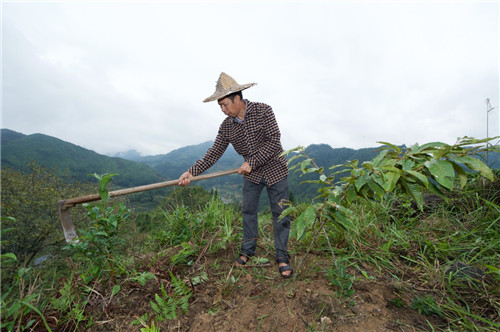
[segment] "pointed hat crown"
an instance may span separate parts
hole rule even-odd
[[[203,102],[208,102],[220,99],[226,96],[235,92],[241,91],[250,87],[256,85],[256,83],[250,83],[241,85],[237,83],[235,79],[223,72],[222,72],[219,77],[218,81],[216,83],[216,88],[214,93],[210,96],[203,100]]]

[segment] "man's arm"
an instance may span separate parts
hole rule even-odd
[[[194,176],[198,176],[209,168],[218,161],[223,154],[227,148],[229,144],[222,134],[221,128],[219,128],[219,132],[216,138],[212,147],[208,149],[208,150],[202,159],[198,160],[189,170],[182,174],[179,180],[179,185],[190,185],[190,179]]]

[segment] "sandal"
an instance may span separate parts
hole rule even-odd
[[[290,278],[292,276],[293,272],[293,270],[290,265],[285,265],[280,267],[279,268],[279,272],[283,278]],[[286,271],[291,271],[290,274],[282,274]]]
[[[240,254],[240,256],[236,259],[236,263],[241,266],[245,265],[248,261],[250,258],[251,257],[244,254]],[[246,258],[246,261],[241,258],[244,257]]]
[[[292,276],[293,272],[293,270],[289,264],[289,260],[285,258],[279,258],[276,260],[278,264],[283,263],[284,263],[287,265],[279,266],[279,272],[282,278],[289,278]],[[290,274],[282,274],[287,271],[291,271]]]

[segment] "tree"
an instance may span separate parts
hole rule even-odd
[[[67,184],[52,171],[35,163],[29,163],[27,167],[27,172],[19,172],[8,168],[1,170],[2,189],[1,204],[2,216],[11,218],[4,218],[2,222],[2,228],[15,228],[14,232],[6,233],[2,247],[2,252],[11,252],[15,254],[21,264],[29,265],[35,256],[47,247],[64,243],[64,237],[61,228],[57,208],[57,203],[60,199],[77,196],[89,185],[75,184]]]

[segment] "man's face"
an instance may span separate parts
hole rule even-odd
[[[240,111],[237,106],[236,102],[238,97],[235,97],[234,101],[231,101],[231,99],[226,97],[222,99],[218,100],[218,104],[219,104],[223,113],[228,116],[232,117],[236,117]]]

